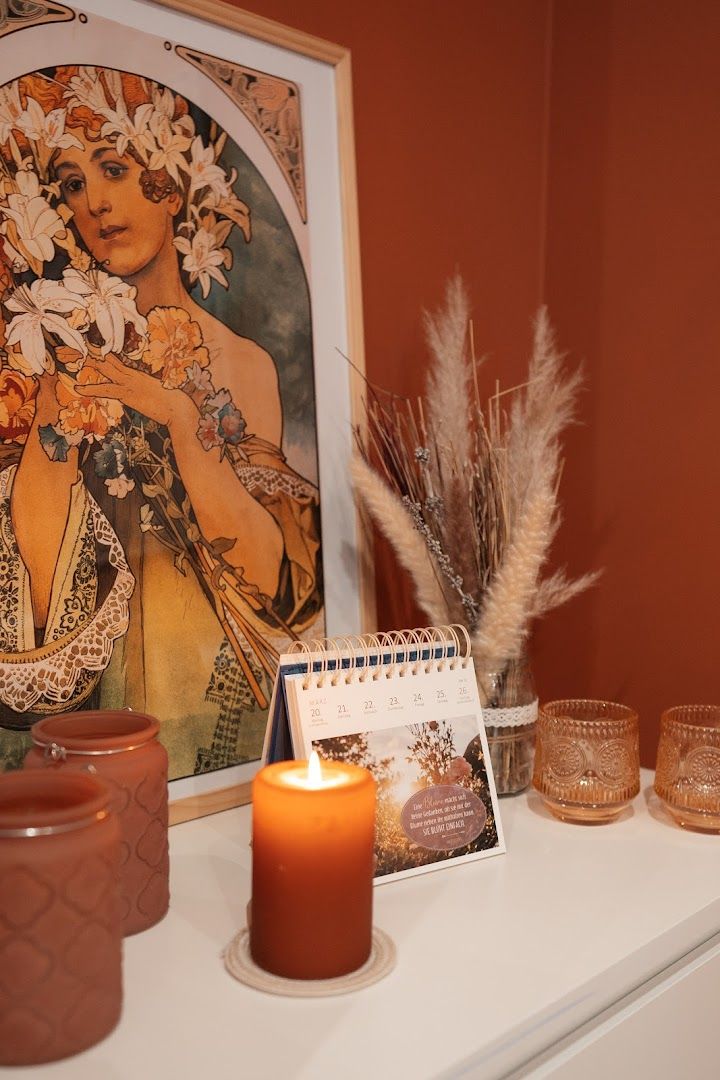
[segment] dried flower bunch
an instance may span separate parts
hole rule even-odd
[[[423,398],[416,403],[370,389],[367,407],[368,445],[360,442],[351,468],[357,493],[414,581],[417,601],[431,623],[463,623],[471,636],[473,655],[487,670],[500,670],[522,654],[533,620],[584,590],[597,579],[593,573],[571,580],[562,570],[543,577],[543,568],[560,522],[558,487],[561,470],[561,432],[573,419],[581,374],[566,372],[544,306],[537,315],[527,383],[507,391],[496,390],[484,406],[476,376],[481,363],[473,354],[468,297],[460,277],[448,284],[445,306],[436,316],[425,316],[426,336],[433,360]]]

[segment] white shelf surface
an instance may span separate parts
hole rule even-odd
[[[573,826],[551,819],[534,792],[500,801],[508,854],[439,870],[375,888],[375,923],[395,940],[399,961],[393,973],[375,986],[351,995],[321,1000],[282,999],[246,988],[227,975],[220,956],[225,945],[244,922],[251,881],[250,809],[246,807],[173,827],[171,831],[171,911],[161,925],[125,941],[125,1007],[119,1027],[105,1041],[81,1055],[44,1067],[0,1070],[1,1077],[88,1080],[182,1080],[190,1077],[236,1080],[425,1080],[502,1077],[531,1060],[720,932],[720,837],[683,832],[665,816],[651,791],[652,773],[643,772],[641,793],[622,818],[606,826]]]

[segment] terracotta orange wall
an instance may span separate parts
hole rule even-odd
[[[551,616],[536,637],[535,664],[544,694],[581,693],[635,703],[641,712],[643,761],[653,765],[659,714],[669,704],[719,702],[718,615],[720,608],[720,456],[718,447],[720,386],[720,219],[719,208],[720,7],[711,0],[598,0],[588,3],[556,0],[553,13],[546,280],[545,293],[562,341],[586,363],[587,387],[582,410],[585,427],[572,433],[564,482],[565,524],[558,552],[576,568],[604,566],[604,578],[593,593]]]
[[[718,135],[720,7],[708,0],[586,0],[459,0],[444,6],[433,0],[368,0],[363,5],[326,0],[257,0],[256,12],[352,49],[367,369],[370,379],[407,394],[420,390],[425,360],[419,312],[439,303],[447,277],[460,268],[473,294],[478,350],[491,353],[485,378],[510,385],[522,375],[530,341],[529,320],[543,298],[573,361],[586,363],[581,426],[570,433],[562,492],[565,519],[554,557],[576,571],[603,565],[604,579],[593,592],[550,615],[532,639],[540,696],[607,696],[634,703],[642,710],[644,761],[653,763],[659,710],[670,703],[718,700],[717,633],[719,543],[717,421],[720,320],[717,301],[720,219],[717,210],[720,145]],[[380,627],[414,625],[418,617],[392,559],[383,548],[376,567]]]
[[[416,394],[421,390],[426,355],[421,328],[421,311],[440,304],[448,277],[460,269],[473,296],[479,349],[493,354],[487,377],[514,378],[522,369],[530,342],[530,318],[539,302],[543,270],[543,194],[548,4],[543,0],[457,0],[445,8],[433,0],[370,0],[362,4],[339,3],[335,0],[258,0],[253,11],[350,48],[352,59],[367,377],[399,393]],[[376,569],[380,628],[417,626],[421,618],[389,552],[379,548]]]

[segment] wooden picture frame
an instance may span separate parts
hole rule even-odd
[[[15,45],[32,36],[36,69],[50,62],[93,64],[103,67],[121,66],[191,96],[172,74],[175,70],[207,79],[208,99],[224,104],[207,113],[233,132],[226,118],[230,107],[237,109],[237,124],[254,125],[256,146],[276,195],[290,208],[288,220],[305,223],[301,246],[312,302],[312,334],[324,578],[325,621],[321,636],[355,634],[375,628],[375,607],[371,547],[354,504],[347,466],[352,450],[353,426],[362,424],[364,356],[350,54],[347,49],[263,18],[220,0],[125,0],[120,7],[103,0],[82,0],[71,6],[50,1],[9,14],[13,26],[0,26],[0,42],[12,32]],[[171,824],[248,802],[256,761],[170,781]],[[300,152],[296,157],[285,156],[276,132],[263,130],[262,109],[254,116],[240,105],[234,76],[241,71],[287,84],[299,103]],[[104,26],[88,55],[83,52],[83,34],[100,20],[111,20],[118,32]],[[158,40],[164,51],[155,68],[145,57],[159,56]],[[22,61],[4,79],[21,77]],[[52,61],[44,58],[48,39],[53,41]],[[124,48],[132,35],[133,49]]]

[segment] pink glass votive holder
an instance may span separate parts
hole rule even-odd
[[[615,819],[640,791],[638,714],[627,706],[613,702],[584,699],[570,699],[546,703],[539,708],[533,784],[554,816],[566,822],[589,824],[607,823]]]
[[[662,713],[654,786],[655,791],[677,823],[687,829],[720,833],[720,706],[686,705],[671,708]]]

